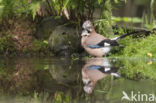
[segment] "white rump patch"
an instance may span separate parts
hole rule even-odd
[[[104,46],[110,46],[110,44],[108,43],[104,43]]]
[[[111,70],[111,68],[105,68],[105,72],[107,72]]]
[[[111,47],[109,46],[105,47],[102,48],[103,55],[105,55],[109,53],[111,49]]]

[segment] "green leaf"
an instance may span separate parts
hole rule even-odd
[[[49,65],[45,65],[44,67],[44,71],[45,70],[49,69]]]
[[[30,5],[30,9],[32,12],[33,19],[35,19],[37,10],[39,8],[40,4],[40,2],[35,2],[37,3],[33,3]]]
[[[118,3],[118,0],[114,0],[115,3]]]
[[[0,4],[2,1],[4,0],[0,0]]]
[[[62,9],[63,10],[66,8],[70,0],[65,0],[65,2]]]
[[[101,0],[98,0],[98,4],[102,3],[101,2]]]
[[[4,6],[0,6],[0,18],[2,16],[3,12],[3,10]]]
[[[155,0],[151,0],[150,7],[152,9],[153,9],[154,1]]]
[[[4,8],[4,6],[2,5],[0,5],[0,10]]]
[[[48,44],[48,41],[46,40],[44,40],[43,43]]]

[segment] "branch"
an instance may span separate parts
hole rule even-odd
[[[46,0],[46,1],[48,5],[48,7],[51,12],[51,15],[53,11],[51,6],[48,0]]]
[[[156,28],[155,28],[151,30],[145,28],[133,27],[134,28],[128,27],[121,27],[123,26],[120,27],[116,25],[117,26],[112,26],[113,29],[117,29],[121,28],[126,30],[128,34],[129,32],[132,36],[132,34],[140,33],[138,34],[143,33],[147,36],[148,34],[149,36],[149,34],[154,32],[155,30],[156,32]],[[115,34],[117,34],[116,32]]]

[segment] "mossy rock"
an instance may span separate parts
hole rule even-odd
[[[36,37],[39,39],[43,40],[44,39],[48,39],[51,34],[58,25],[61,25],[65,23],[65,19],[64,21],[62,18],[48,17],[44,19],[43,19],[39,25],[37,27]]]
[[[52,60],[52,64],[50,64],[49,69],[49,71],[53,79],[55,80],[60,84],[69,84],[74,82],[77,81],[79,76],[81,72],[79,71],[82,70],[77,68],[81,68],[81,65],[74,65],[79,63],[76,61],[72,61],[66,58],[62,58],[60,61],[60,59],[58,60]]]
[[[73,53],[78,52],[79,52],[79,51],[81,47],[80,42],[80,37],[78,32],[77,34],[77,30],[71,26],[63,25],[64,26],[60,26],[55,29],[51,35],[49,39],[49,43],[50,47],[54,53],[64,55]]]

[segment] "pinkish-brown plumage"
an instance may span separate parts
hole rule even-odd
[[[93,48],[88,47],[88,45],[96,45],[102,41],[106,39],[105,37],[97,33],[96,32],[93,26],[90,21],[86,21],[83,25],[84,30],[85,29],[82,33],[81,36],[82,36],[81,40],[81,44],[84,49],[91,55],[99,57],[103,57],[101,56],[108,54],[110,50],[112,48],[108,46],[108,47]],[[87,32],[88,31],[90,32]]]

